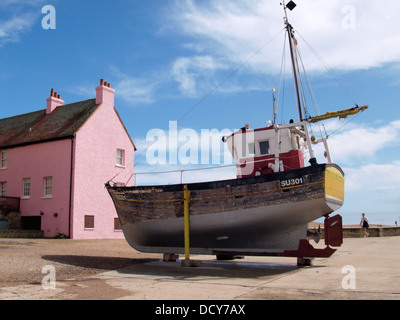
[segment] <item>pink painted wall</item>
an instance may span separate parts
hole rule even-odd
[[[44,232],[44,237],[54,237],[60,234],[68,235],[75,239],[124,238],[121,230],[114,230],[114,218],[118,218],[113,203],[105,188],[105,183],[118,174],[115,182],[127,183],[133,173],[134,159],[134,146],[119,117],[114,107],[114,90],[101,84],[96,90],[96,102],[100,105],[81,128],[77,132],[73,142],[69,139],[20,147],[7,150],[7,169],[0,170],[0,182],[7,181],[7,196],[21,198],[21,216],[41,216],[41,228]],[[51,198],[44,198],[44,177],[53,177],[53,194]],[[31,194],[29,199],[23,199],[23,178],[31,178]],[[85,215],[94,216],[94,229],[85,229],[84,223]],[[124,150],[124,166],[117,165],[117,149]],[[72,186],[71,190],[71,150],[73,149]],[[133,179],[127,184],[132,185]],[[69,232],[71,226],[71,235]]]
[[[15,148],[7,150],[7,169],[0,171],[0,181],[7,181],[7,196],[21,198],[20,206],[21,216],[41,216],[41,227],[44,232],[44,237],[56,237],[59,233],[68,234],[69,218],[70,160],[71,140],[56,141]],[[52,198],[44,198],[44,177],[53,177],[52,192]],[[30,199],[23,199],[23,178],[31,178]]]
[[[134,147],[114,107],[114,90],[100,85],[96,90],[96,96],[97,102],[102,104],[76,134],[74,161],[73,218],[72,237],[76,239],[101,238],[123,238],[123,232],[114,230],[114,220],[117,216],[116,210],[110,197],[104,186],[106,182],[119,173],[119,176],[113,181],[126,183],[129,178],[133,173],[134,155]],[[94,215],[94,229],[84,229],[84,215]],[[117,148],[125,151],[125,163],[123,167],[117,166]],[[133,184],[132,178],[128,186]]]

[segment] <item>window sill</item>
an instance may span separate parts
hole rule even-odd
[[[50,196],[44,196],[40,199],[51,199],[54,197]]]
[[[120,168],[126,168],[126,166],[117,164],[116,163],[115,167]]]
[[[21,200],[30,200],[30,196],[24,196],[26,197],[21,197]]]

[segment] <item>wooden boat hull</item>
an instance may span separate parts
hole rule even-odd
[[[307,238],[308,223],[336,211],[342,206],[344,199],[344,176],[342,170],[336,165],[321,164],[304,168],[256,177],[203,183],[187,184],[190,194],[190,252],[198,254],[214,254],[218,252],[244,252],[252,254],[273,255],[299,249],[299,240]],[[132,187],[112,187],[107,184],[106,186],[114,202],[125,237],[130,245],[138,251],[156,253],[184,253],[184,217],[183,185]]]

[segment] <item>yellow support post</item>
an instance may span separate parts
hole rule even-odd
[[[189,210],[190,196],[190,192],[188,189],[187,185],[184,185],[184,230],[185,250],[185,260],[189,261],[190,257],[190,239],[189,220]]]
[[[201,263],[200,261],[196,261],[190,260],[190,231],[189,218],[190,214],[189,210],[190,198],[190,191],[187,186],[188,185],[184,185],[184,230],[185,252],[185,260],[182,261],[181,266],[184,267],[198,267]]]

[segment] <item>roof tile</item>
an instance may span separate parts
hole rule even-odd
[[[95,99],[88,100],[74,103],[57,107],[51,114],[46,115],[46,109],[8,118],[0,119],[0,148],[2,149],[60,139],[68,138],[74,135],[96,109],[99,105],[95,103]]]

